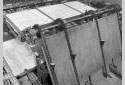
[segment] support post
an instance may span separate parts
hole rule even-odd
[[[70,55],[71,60],[74,70],[75,75],[76,77],[77,85],[80,85],[80,83],[77,70],[76,68],[75,61],[76,54],[73,53],[70,42],[69,37],[68,35],[66,26],[63,20],[59,18],[56,20],[54,21],[57,22],[58,22],[60,27],[60,30],[64,31],[66,40],[68,47]]]
[[[37,73],[38,79],[41,83],[42,82],[41,79],[41,71],[40,66],[41,68],[40,61],[40,57],[38,53],[36,52],[35,51],[36,59],[37,69]]]
[[[46,43],[46,39],[44,37],[44,33],[43,35],[41,31],[41,35],[42,43],[41,41],[42,45],[42,52],[47,66],[48,70],[50,74],[50,75],[53,85],[59,85],[57,79],[54,69],[53,65],[50,64],[52,64],[50,54],[49,56],[49,51]],[[41,26],[37,25],[38,29],[40,29],[40,27]]]
[[[121,46],[122,44],[122,24],[121,26],[122,23],[120,21],[119,15],[120,17],[119,13],[121,9],[120,5],[116,4],[118,5],[114,5],[115,10],[117,14],[118,24],[119,26],[119,30],[121,38]],[[122,60],[122,53],[121,55],[121,62]]]
[[[104,77],[109,77],[107,76],[111,77],[110,74],[109,76],[106,68],[105,58],[103,48],[104,42],[105,41],[101,39],[101,36],[98,22],[97,17],[93,11],[92,15],[94,18],[96,25],[99,38],[100,45],[102,56],[103,64],[103,68],[102,66],[103,70],[102,68]]]
[[[89,81],[90,85],[93,85],[91,80],[91,76],[89,74]]]

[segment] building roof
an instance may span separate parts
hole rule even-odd
[[[12,71],[12,72],[15,76],[21,74],[19,73],[23,73],[25,69],[30,69],[36,66],[36,60],[34,55],[32,51],[27,45],[26,43],[21,43],[19,40],[15,39],[11,39],[13,40],[8,40],[10,41],[3,42],[3,55],[5,59]]]
[[[26,28],[34,25],[35,24],[43,25],[49,23],[58,18],[60,18],[64,19],[79,15],[80,15],[80,14],[85,12],[85,10],[95,10],[95,9],[82,3],[78,1],[74,1],[70,2],[67,2],[63,4],[49,5],[50,6],[39,7],[35,9],[33,9],[25,10],[9,14],[6,14],[7,19],[8,19],[10,24],[14,24],[13,28],[14,27],[15,27],[19,29],[21,31],[25,30]]]

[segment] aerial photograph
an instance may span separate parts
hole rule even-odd
[[[122,0],[3,0],[3,85],[122,85]]]

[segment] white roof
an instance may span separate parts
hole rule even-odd
[[[22,43],[19,41],[15,39],[10,40],[5,42],[3,42],[3,55],[5,59],[10,67],[12,71],[12,72],[15,76],[20,74],[20,73],[24,72],[25,69],[30,69],[36,66],[35,56],[34,55],[31,50],[28,46],[25,45],[27,44]]]
[[[64,19],[68,18],[78,15],[80,15],[82,11],[83,14],[85,11],[86,10],[95,10],[95,9],[82,3],[78,1],[71,1],[73,2],[69,2],[62,4],[52,5],[41,7],[36,8],[38,9],[33,9],[25,10],[9,14],[6,15],[10,22],[11,20],[12,24],[13,24],[17,27],[14,29],[18,28],[21,31],[25,30],[28,27],[30,27],[34,25],[35,24],[43,25],[49,23],[58,18],[60,18]],[[67,5],[69,6],[66,6]]]
[[[82,14],[81,13],[64,5],[62,4],[58,4],[56,5],[52,5],[43,7],[39,7],[38,9],[43,12],[49,16],[54,19],[61,18],[63,19],[71,17],[78,15]]]
[[[97,10],[85,4],[78,1],[73,1],[71,2],[64,3],[64,4],[73,8],[83,13],[87,12],[85,11],[88,10],[86,11],[93,10]]]
[[[38,11],[39,10],[33,9],[29,9],[31,10],[26,10],[22,11],[9,14],[6,15],[11,21],[12,22],[17,26],[20,31],[22,31],[26,28],[34,25],[35,24],[43,25],[44,24],[52,22],[52,20],[43,14]]]

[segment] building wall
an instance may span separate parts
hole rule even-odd
[[[118,5],[122,6],[122,0],[83,0],[83,2],[88,3],[91,1],[102,1],[107,2],[113,4],[120,4]]]
[[[108,2],[114,4],[120,4],[118,5],[122,6],[122,0],[105,0],[103,1]]]

